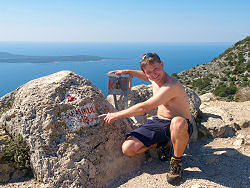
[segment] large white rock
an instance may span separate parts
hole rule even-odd
[[[116,121],[112,126],[103,125],[102,121],[97,121],[93,124],[89,124],[78,118],[82,117],[85,112],[81,111],[82,115],[79,115],[75,110],[82,108],[87,104],[93,104],[94,108],[92,112],[96,112],[95,117],[99,114],[115,111],[114,107],[106,100],[104,94],[88,80],[70,71],[63,71],[37,79],[33,80],[18,88],[14,91],[0,98],[0,122],[11,135],[21,134],[28,144],[31,152],[31,165],[36,178],[40,181],[47,183],[52,187],[101,187],[106,185],[114,178],[122,174],[132,170],[140,166],[144,155],[131,158],[124,156],[121,151],[121,146],[124,140],[125,133],[131,130],[131,124],[127,121],[123,119]],[[71,101],[65,97],[68,92],[78,100]],[[82,125],[81,129],[73,130],[74,126],[78,126]],[[70,116],[71,111],[72,112],[70,121],[66,121],[65,117]],[[84,117],[89,116],[85,114]]]
[[[200,107],[200,108],[203,113],[203,118],[201,123],[207,130],[208,134],[212,135],[212,137],[230,137],[234,136],[236,131],[241,128],[238,127],[240,126],[234,126],[237,125],[241,125],[241,122],[249,122],[250,112],[250,101],[242,102],[235,102],[215,101],[211,101],[207,102],[203,102]]]

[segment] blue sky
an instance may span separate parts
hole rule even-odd
[[[51,41],[74,42],[234,42],[242,39],[250,35],[250,0],[157,0],[153,1],[145,0],[104,0],[4,0],[0,0],[0,41]]]

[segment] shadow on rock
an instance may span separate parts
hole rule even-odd
[[[203,119],[206,120],[211,117],[214,118],[221,119],[222,121],[222,117],[219,115],[214,114],[210,113],[203,113]]]

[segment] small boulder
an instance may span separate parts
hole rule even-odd
[[[239,126],[242,128],[248,128],[250,123],[249,124],[250,121],[248,120],[244,120],[240,122]]]
[[[216,98],[216,96],[212,93],[208,93],[204,94],[200,96],[199,96],[201,101],[204,102],[208,102],[212,100],[215,100]]]
[[[198,95],[194,92],[195,91],[185,86],[184,89],[185,87],[185,91],[188,96],[189,100],[190,108],[191,113],[194,119],[196,119],[198,115],[199,111],[199,108],[201,104],[201,100]]]
[[[201,104],[200,109],[203,113],[201,123],[201,125],[205,127],[206,128],[208,133],[213,137],[231,137],[235,135],[237,130],[238,132],[242,127],[242,123],[240,122],[249,122],[246,118],[250,117],[250,111],[248,107],[250,103],[250,101],[242,102],[237,102],[213,101],[208,101],[210,102],[205,102]]]

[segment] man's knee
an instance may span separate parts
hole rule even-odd
[[[122,151],[124,155],[128,156],[132,156],[136,155],[136,153],[134,145],[134,141],[132,140],[127,140],[123,143],[122,147]]]
[[[171,121],[170,129],[171,133],[173,131],[178,133],[187,132],[188,128],[187,120],[185,118],[181,117],[174,117]]]

